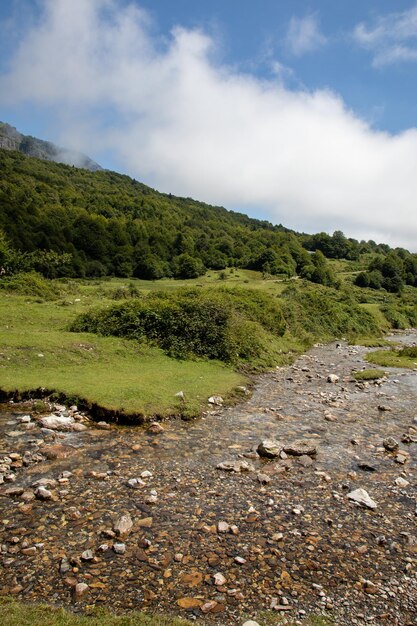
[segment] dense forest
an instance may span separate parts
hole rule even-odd
[[[68,276],[93,277],[111,275],[155,280],[163,277],[192,278],[201,275],[208,269],[220,270],[230,266],[258,270],[267,275],[301,276],[317,283],[337,286],[337,281],[326,259],[348,259],[354,261],[369,253],[371,260],[368,270],[356,278],[357,285],[398,292],[404,284],[417,285],[417,257],[402,249],[392,250],[386,245],[349,239],[340,231],[310,235],[295,233],[283,227],[190,199],[160,193],[129,177],[108,171],[95,172],[27,157],[17,152],[0,150],[0,263],[5,273],[35,269],[48,277]]]

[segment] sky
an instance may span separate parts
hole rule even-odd
[[[159,190],[220,205],[304,232],[342,230],[348,237],[383,242],[417,251],[417,0],[318,0],[314,2],[267,0],[45,0],[0,0],[0,119],[17,127],[21,131],[85,153],[107,168],[126,173]]]

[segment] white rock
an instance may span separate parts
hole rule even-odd
[[[56,430],[69,431],[73,429],[74,424],[74,420],[72,417],[49,415],[50,416],[45,416],[40,419],[39,422],[42,427],[47,428],[51,430]]]
[[[377,504],[369,495],[363,488],[359,488],[347,494],[347,498],[363,506],[372,509],[377,509]]]
[[[117,536],[121,536],[129,533],[133,525],[133,522],[129,514],[125,514],[127,515],[123,515],[116,520],[114,524],[113,529]]]
[[[327,382],[335,384],[335,383],[339,382],[339,378],[338,376],[334,374],[330,374],[327,378]]]
[[[248,620],[241,626],[260,626],[258,622],[252,620]]]
[[[150,471],[146,470],[140,474],[141,478],[149,478],[153,477],[153,475]]]
[[[116,554],[120,554],[121,555],[125,553],[126,549],[126,547],[124,543],[115,543],[113,546],[113,550]]]
[[[223,399],[221,396],[212,396],[208,398],[208,403],[214,405],[219,406],[223,405],[224,400]]]
[[[226,579],[223,574],[219,573],[216,573],[213,578],[214,578],[214,582],[216,586],[222,586],[226,583]]]
[[[401,477],[397,477],[395,480],[395,484],[400,487],[402,488],[406,488],[409,484],[409,481],[408,481]]]

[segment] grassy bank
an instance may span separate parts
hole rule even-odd
[[[66,279],[47,281],[35,275],[27,277],[18,276],[0,283],[0,389],[5,392],[23,392],[44,388],[63,394],[70,400],[82,399],[110,410],[130,414],[167,416],[183,412],[185,417],[193,416],[206,406],[210,395],[233,396],[237,387],[247,384],[246,372],[289,363],[315,342],[344,337],[352,339],[365,336],[373,342],[390,326],[381,309],[386,302],[358,302],[354,290],[325,288],[300,280],[264,280],[260,273],[242,270],[223,272],[209,272],[206,276],[188,281],[152,281],[109,279],[87,281]],[[185,403],[175,395],[180,391],[185,393]],[[70,332],[70,326],[79,332]]]
[[[166,617],[135,612],[125,615],[117,616],[104,609],[94,610],[87,615],[75,615],[61,608],[55,608],[45,605],[27,605],[9,598],[0,598],[0,619],[2,626],[136,626],[188,626],[198,623],[172,617]],[[260,626],[277,626],[281,625],[292,626],[290,621],[268,610],[256,618]],[[303,621],[304,626],[335,626],[334,622],[329,618],[321,616],[312,616]],[[241,624],[246,620],[242,617]]]
[[[55,608],[45,605],[29,605],[6,598],[0,598],[0,623],[4,626],[23,626],[27,625],[34,626],[190,626],[191,622],[176,618],[148,615],[138,612],[121,616],[117,616],[104,609],[97,610],[87,615],[75,615],[61,608]]]
[[[83,294],[81,289],[79,302],[74,298],[40,302],[24,296],[3,293],[0,302],[0,389],[7,392],[23,392],[43,388],[65,394],[70,399],[82,398],[110,410],[122,410],[127,413],[170,415],[184,410],[196,412],[207,405],[207,398],[213,395],[227,396],[239,385],[246,384],[246,378],[220,362],[202,360],[195,362],[170,358],[156,347],[113,337],[105,337],[84,333],[72,333],[66,330],[77,313],[98,302],[105,303],[106,299],[95,293]],[[174,395],[181,390],[185,393],[186,402],[181,401]]]

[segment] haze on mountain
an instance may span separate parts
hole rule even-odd
[[[92,171],[98,171],[102,169],[100,165],[83,153],[65,148],[60,147],[51,142],[42,140],[31,136],[20,133],[17,129],[5,122],[0,122],[0,148],[11,150],[16,150],[28,156],[50,161],[71,165]]]

